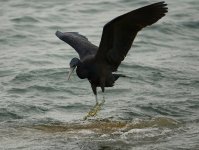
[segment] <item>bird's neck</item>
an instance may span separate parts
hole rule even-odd
[[[79,62],[77,66],[76,72],[78,77],[81,79],[89,78],[88,77],[88,71],[84,65],[82,64],[84,63]]]

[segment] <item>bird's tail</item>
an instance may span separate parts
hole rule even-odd
[[[128,77],[126,75],[120,74],[113,74],[113,75],[115,79],[115,81],[120,77]]]

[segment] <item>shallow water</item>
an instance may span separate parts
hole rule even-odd
[[[66,77],[69,70],[68,65],[72,57],[78,56],[73,49],[57,38],[54,34],[56,30],[65,31],[75,31],[87,36],[90,41],[97,45],[99,44],[102,30],[104,24],[115,17],[129,11],[156,1],[140,0],[135,1],[123,0],[109,1],[103,0],[93,1],[89,0],[77,1],[71,1],[61,0],[57,1],[47,0],[42,1],[8,0],[0,0],[0,33],[0,149],[66,149],[90,149],[94,150],[125,149],[199,149],[199,57],[199,34],[199,3],[195,0],[179,0],[175,1],[167,0],[169,13],[156,24],[141,31],[136,38],[131,50],[118,70],[129,78],[120,78],[113,88],[106,89],[106,100],[96,116],[83,120],[87,113],[96,103],[88,81],[80,79],[74,74],[70,81],[66,82]],[[102,99],[102,94],[99,90],[99,98]]]

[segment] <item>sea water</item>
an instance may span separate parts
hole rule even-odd
[[[163,150],[172,149],[189,149],[194,150],[199,149],[199,46],[199,0],[166,0],[169,10],[166,16],[155,24],[142,30],[137,36],[127,56],[120,66],[117,72],[127,75],[127,78],[120,78],[113,88],[106,88],[105,95],[105,102],[95,116],[83,119],[95,104],[95,99],[88,81],[79,79],[74,72],[71,81],[67,81],[67,74],[69,70],[69,62],[74,57],[78,57],[77,53],[68,45],[54,36],[57,30],[65,32],[78,32],[86,37],[98,47],[101,37],[103,26],[115,17],[132,10],[159,1],[155,0],[99,0],[95,1],[89,0],[56,0],[0,0],[0,149],[5,150],[50,150],[58,149],[77,150],[109,150],[128,149],[146,150],[153,149]],[[98,90],[99,100],[102,101],[102,93]]]

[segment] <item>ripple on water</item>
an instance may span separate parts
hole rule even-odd
[[[150,112],[150,113],[158,115],[170,116],[177,117],[182,117],[182,118],[187,115],[189,115],[193,112],[191,110],[187,109],[185,109],[186,105],[182,105],[184,103],[180,101],[181,102],[172,103],[169,105],[159,104],[161,105],[157,104],[140,105],[136,106],[141,109],[143,112],[144,110],[146,114]],[[183,106],[179,107],[178,107],[179,105],[180,104]]]
[[[0,122],[3,121],[13,120],[18,119],[23,119],[23,117],[17,114],[13,111],[10,111],[6,108],[0,108]]]
[[[188,28],[194,29],[198,29],[199,25],[199,21],[189,21],[185,22],[181,22],[181,25]]]
[[[25,104],[12,103],[10,104],[9,104],[7,108],[1,108],[0,111],[0,120],[3,121],[15,120],[22,119],[26,118],[33,115],[33,116],[36,115],[43,114],[48,111],[49,108],[48,108],[44,106],[33,105]]]
[[[35,23],[40,21],[34,18],[35,17],[27,16],[22,16],[24,17],[20,17],[11,19],[12,22],[19,23]]]
[[[65,77],[66,72],[65,68],[53,68],[49,69],[44,69],[32,70],[28,72],[22,73],[17,74],[12,80],[11,82],[20,82],[29,81],[41,78],[43,79],[46,78],[51,78],[56,79],[60,77],[60,76]]]

